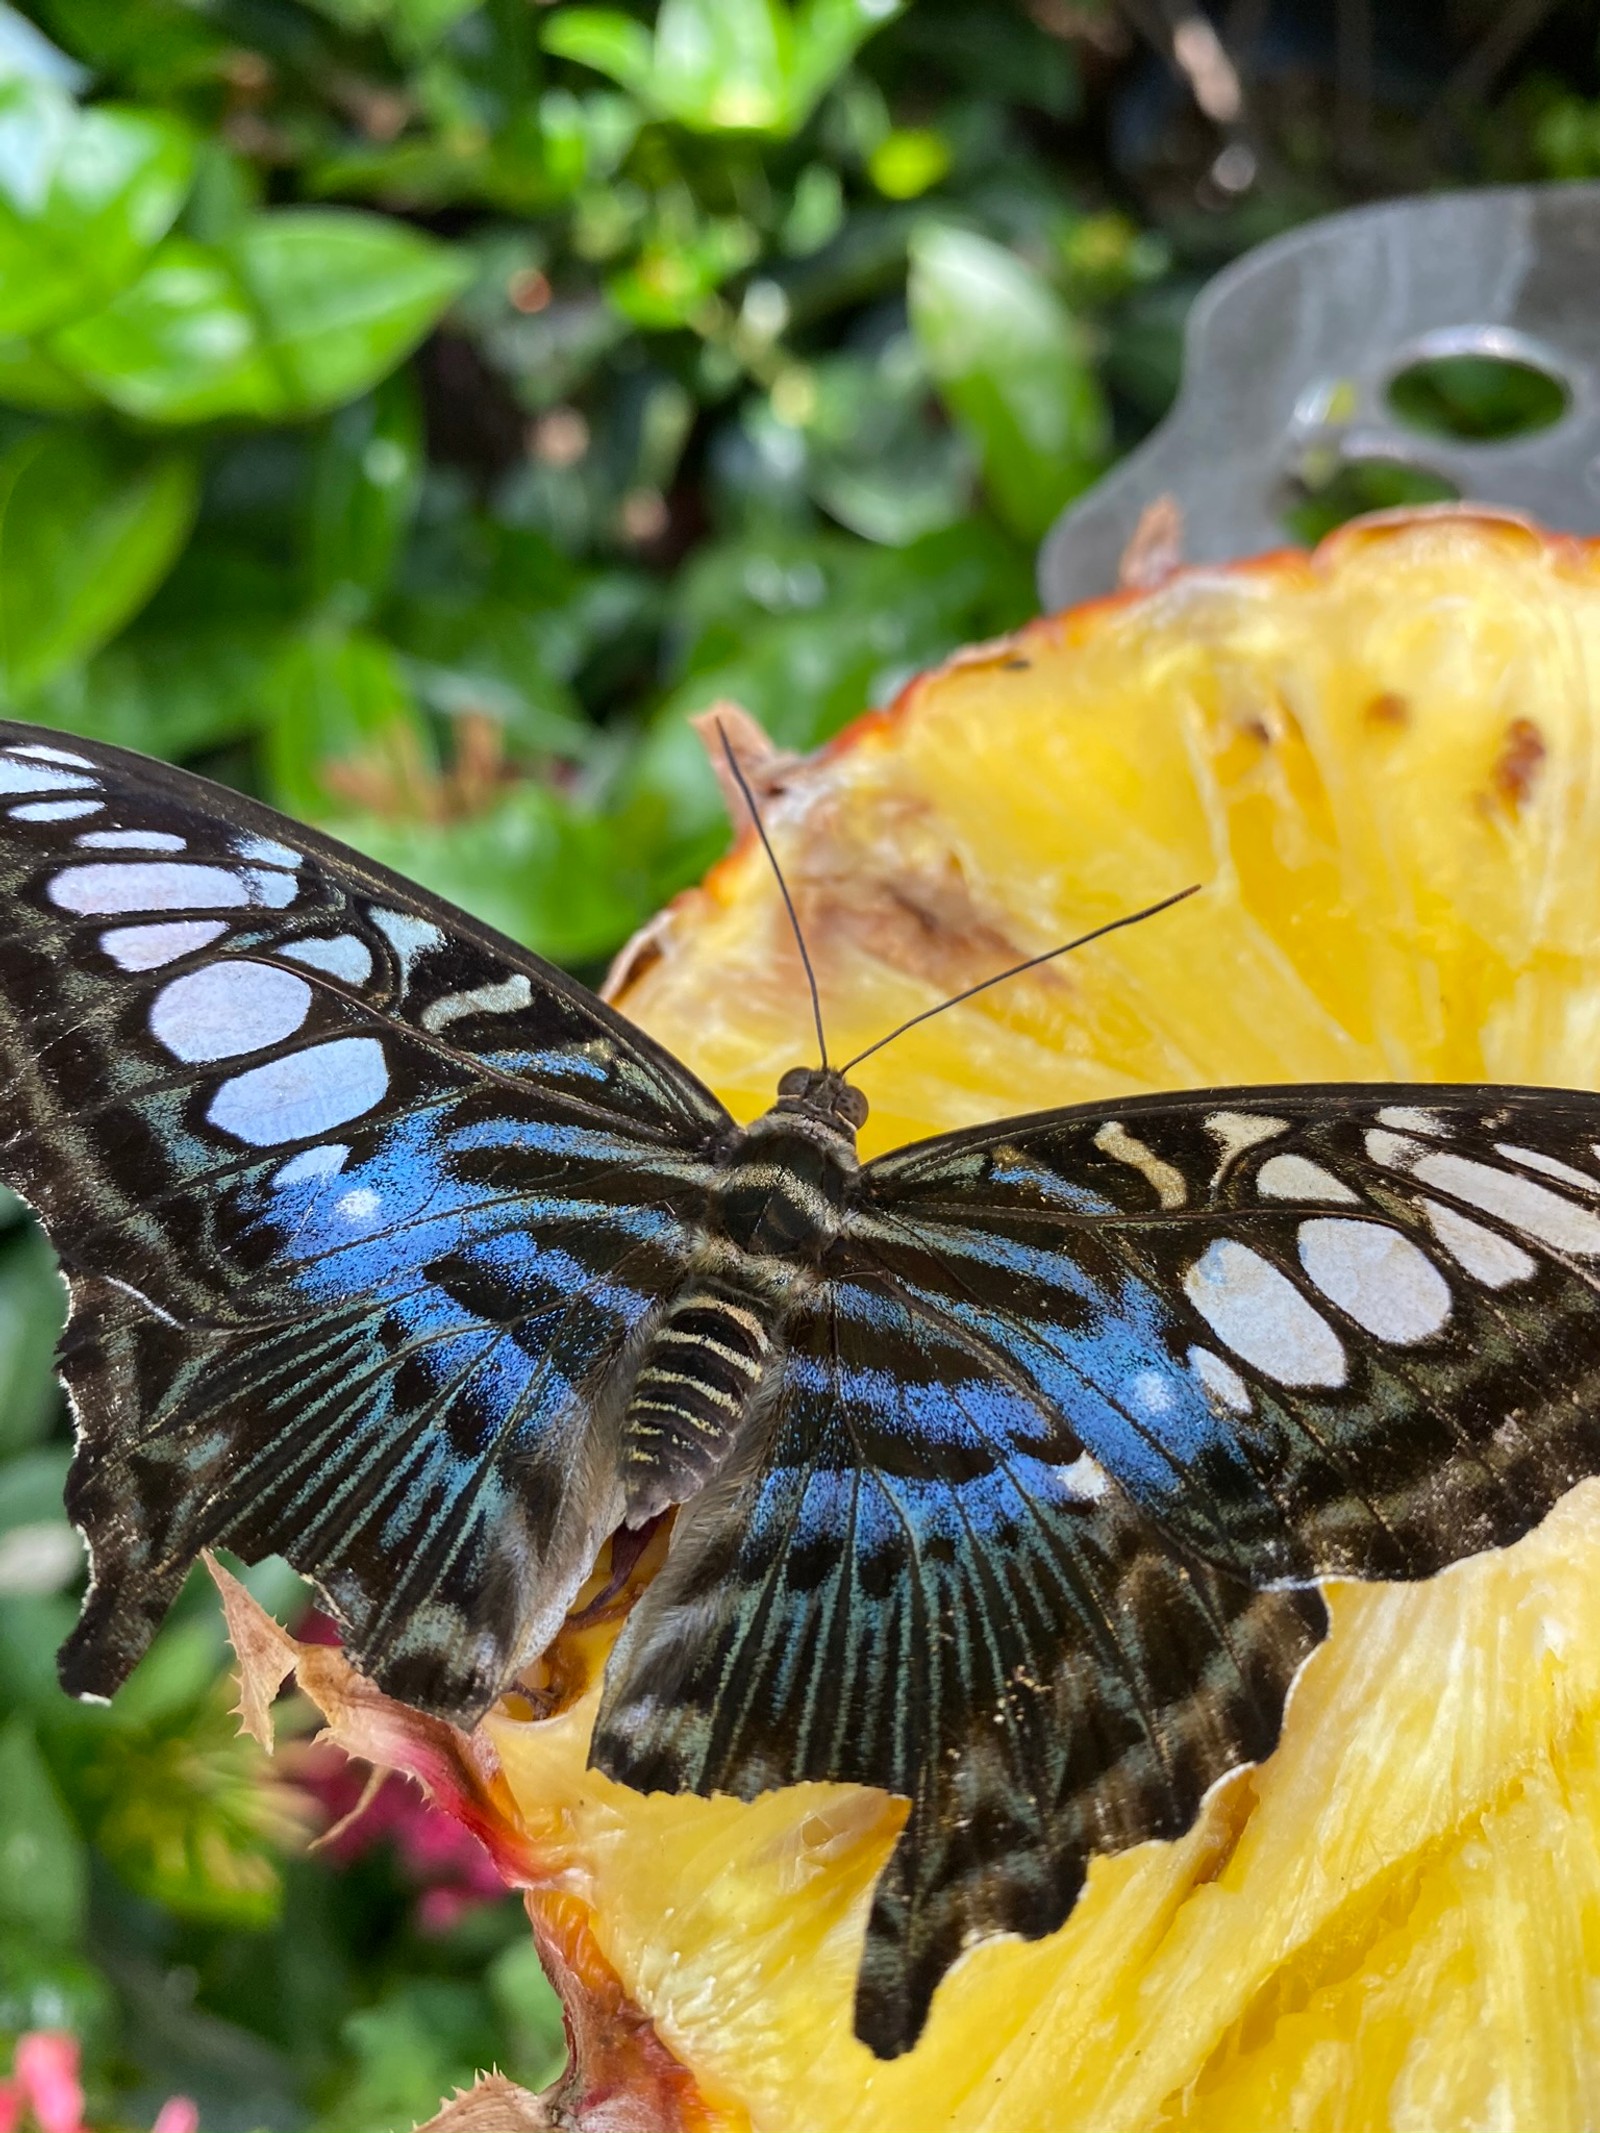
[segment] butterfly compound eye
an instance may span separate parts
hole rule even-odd
[[[858,1129],[864,1124],[869,1113],[869,1106],[866,1098],[860,1090],[849,1084],[840,1082],[834,1104],[835,1113],[853,1128]]]

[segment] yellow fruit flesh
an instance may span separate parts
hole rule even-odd
[[[891,714],[865,721],[771,801],[767,819],[806,925],[837,1060],[962,985],[1194,880],[1202,895],[915,1030],[863,1066],[867,1153],[959,1123],[1130,1091],[1267,1080],[1458,1079],[1600,1085],[1600,562],[1592,549],[1465,513],[1350,529],[1316,554],[1182,577],[1152,595],[1046,622],[916,684]],[[1334,1587],[1334,1634],[1301,1675],[1277,1755],[1220,1785],[1188,1838],[1097,1861],[1075,1915],[1048,1941],[980,1946],[944,1982],[917,2050],[880,2064],[850,2034],[850,2000],[871,1886],[899,1825],[898,1804],[855,1788],[810,1786],[740,1803],[633,1796],[582,1768],[597,1690],[542,1723],[496,1714],[485,1725],[543,1870],[583,1901],[603,1956],[699,2085],[709,2124],[796,2133],[1133,2133],[1133,2129],[1578,2128],[1600,2120],[1600,1488],[1587,1483],[1519,1547],[1463,1564],[1423,1587]],[[770,875],[750,840],[662,926],[620,1004],[702,1073],[742,1117],[766,1108],[779,1072],[813,1056],[804,988]]]

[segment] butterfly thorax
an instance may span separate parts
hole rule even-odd
[[[795,1283],[812,1284],[835,1236],[859,1168],[854,1133],[866,1114],[865,1099],[834,1071],[800,1069],[783,1076],[773,1108],[729,1140],[721,1155],[710,1197],[711,1258],[672,1299],[644,1351],[624,1422],[624,1469],[629,1523],[637,1524],[699,1491],[729,1456],[762,1383],[782,1296]]]

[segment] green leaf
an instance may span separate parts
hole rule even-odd
[[[38,81],[13,80],[0,86],[0,335],[31,335],[102,304],[137,272],[146,255],[171,227],[188,189],[193,169],[193,139],[178,121],[160,113],[101,106],[81,111],[64,92]]]
[[[88,71],[47,39],[35,25],[9,4],[0,4],[0,79],[9,80],[19,78],[46,82],[70,90],[79,90],[88,83]]]
[[[108,1721],[83,1740],[70,1780],[75,1804],[94,1843],[129,1887],[179,1917],[256,1930],[275,1920],[282,1904],[281,1855],[303,1828],[297,1797],[275,1782],[257,1745],[238,1732],[235,1683],[218,1672],[218,1637],[212,1619],[167,1626],[119,1695]]]
[[[942,397],[980,453],[988,493],[1011,528],[1027,540],[1041,536],[1064,503],[1090,483],[1105,464],[1110,434],[1104,398],[1070,313],[1041,276],[1008,249],[968,230],[934,224],[919,229],[912,242],[909,295],[911,319]]]
[[[695,627],[684,678],[661,705],[630,768],[624,798],[636,814],[655,901],[677,889],[711,862],[727,842],[727,816],[704,750],[686,717],[728,697],[749,709],[781,746],[813,748],[868,706],[886,704],[909,677],[964,643],[1015,626],[1033,607],[1028,557],[983,520],[968,520],[899,548],[874,548],[844,539],[797,541],[762,535],[701,553],[679,598],[679,622]]]
[[[462,1980],[424,1977],[407,1979],[391,1986],[379,2002],[349,2016],[342,2027],[356,2071],[335,2096],[333,2107],[320,2124],[330,2133],[349,2133],[349,2128],[385,2127],[416,2122],[454,2089],[471,2087],[479,2070],[494,2058],[498,2042],[490,2004],[482,1991]]]
[[[77,1585],[85,1566],[84,1545],[64,1513],[63,1494],[70,1454],[66,1445],[52,1444],[0,1462],[0,1593],[8,1597],[50,1595]]]
[[[374,634],[327,623],[309,627],[292,639],[262,688],[269,719],[266,757],[274,802],[294,814],[314,818],[347,811],[354,804],[409,813],[426,806],[439,769],[432,738],[394,649]]]
[[[634,324],[648,330],[662,330],[689,323],[712,293],[728,278],[751,264],[761,249],[756,231],[741,217],[708,219],[691,230],[664,232],[650,239],[631,266],[607,279],[605,292],[616,309]]]
[[[554,55],[594,69],[644,99],[650,92],[653,63],[653,47],[649,31],[634,18],[608,10],[568,7],[553,12],[543,27],[542,40],[545,49]]]
[[[65,1292],[54,1255],[37,1226],[31,1222],[0,1240],[0,1458],[35,1443],[47,1429],[59,1398],[53,1368],[54,1346],[65,1318]]]
[[[272,417],[284,412],[288,382],[276,372],[265,348],[265,323],[252,307],[229,252],[176,235],[160,247],[139,279],[103,310],[54,334],[50,353],[102,398],[126,414],[154,422],[185,423],[238,414]]]
[[[470,278],[470,267],[454,250],[398,221],[352,211],[308,208],[252,214],[222,245],[202,246],[184,237],[167,239],[138,281],[99,313],[54,335],[52,353],[110,403],[128,414],[159,423],[190,423],[233,414],[280,421],[330,409],[368,389],[403,360]]]
[[[0,341],[0,403],[34,412],[49,414],[85,412],[96,407],[95,397],[82,383],[39,346],[25,339],[6,338]]]
[[[81,1934],[87,1891],[87,1869],[83,1843],[62,1801],[29,1721],[18,1715],[0,1733],[0,1888],[0,1941],[17,1932],[47,1946],[70,1948]]]
[[[317,602],[332,600],[352,618],[366,615],[387,590],[419,497],[423,467],[422,413],[412,378],[401,370],[373,393],[336,413],[328,423],[317,452],[313,472],[308,569],[311,594]]]
[[[141,605],[164,577],[187,538],[197,504],[197,473],[186,455],[66,426],[34,432],[0,458],[0,688],[16,702],[107,640]]]
[[[900,12],[905,0],[804,0],[796,20],[791,88],[791,128],[800,125],[828,87],[840,76],[862,44]]]
[[[366,815],[323,820],[331,833],[426,886],[557,962],[586,963],[607,955],[647,916],[652,904],[648,884],[626,829],[531,779],[523,779],[485,810],[457,823],[397,822]]]
[[[755,132],[783,137],[795,133],[865,39],[898,11],[902,0],[806,0],[795,17],[782,0],[661,0],[653,39],[638,20],[609,10],[565,7],[550,18],[542,34],[546,50],[610,76],[663,116],[701,132]]]

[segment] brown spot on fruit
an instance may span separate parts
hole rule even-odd
[[[1374,726],[1392,729],[1402,728],[1410,724],[1412,714],[1410,702],[1401,692],[1384,689],[1372,697],[1366,706],[1365,717],[1368,723]]]
[[[1529,718],[1519,717],[1510,722],[1501,752],[1492,770],[1490,782],[1493,796],[1512,812],[1520,812],[1530,799],[1542,765],[1548,753],[1548,746],[1538,725]]]

